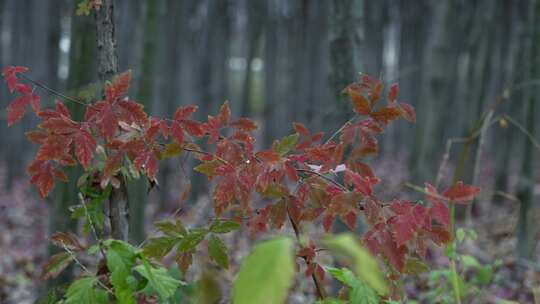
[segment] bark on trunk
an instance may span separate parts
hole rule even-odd
[[[118,61],[116,47],[116,42],[114,20],[114,0],[103,0],[102,5],[95,15],[96,24],[97,42],[98,75],[102,84],[118,73]],[[113,188],[109,201],[109,215],[111,230],[111,237],[117,239],[127,241],[129,226],[128,222],[129,206],[127,190],[125,179],[121,178],[121,182],[119,188]]]

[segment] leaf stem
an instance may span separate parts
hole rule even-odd
[[[331,183],[335,185],[344,191],[349,191],[345,186],[338,182],[318,172],[312,170],[306,169],[302,169],[298,168],[300,169],[295,169],[299,172],[303,172],[318,176]]]

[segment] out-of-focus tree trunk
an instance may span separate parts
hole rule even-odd
[[[74,16],[75,9],[73,9],[73,15],[71,19],[70,51],[69,56],[69,69],[66,87],[68,91],[75,92],[92,82],[96,71],[95,66],[95,36],[94,25],[92,19],[87,17],[78,17]],[[49,234],[57,232],[67,232],[76,230],[76,221],[71,218],[71,213],[68,208],[77,203],[77,189],[76,182],[82,171],[78,165],[77,167],[69,167],[65,170],[69,178],[68,183],[59,183],[55,189],[52,197],[51,214],[49,220]],[[71,113],[74,120],[78,121],[82,119],[84,114],[84,106],[68,102],[65,102]],[[57,279],[49,282],[49,286],[54,286],[69,281],[72,275],[71,271],[64,271]],[[49,247],[49,254],[51,255],[61,250],[51,244]],[[58,47],[58,40],[56,44]]]
[[[437,137],[437,120],[436,115],[438,106],[446,107],[446,102],[450,94],[449,87],[451,83],[450,79],[454,74],[451,72],[456,68],[452,64],[453,55],[450,51],[450,33],[451,27],[452,9],[450,1],[437,1],[429,3],[432,5],[431,12],[430,26],[431,30],[426,42],[422,64],[424,71],[420,85],[420,99],[417,108],[418,119],[416,142],[413,149],[412,160],[412,167],[416,176],[424,178],[435,175],[435,172],[431,170],[434,164],[434,147],[440,147],[444,145],[443,141]]]
[[[144,25],[143,44],[141,68],[138,81],[136,100],[144,105],[146,111],[150,113],[152,109],[153,93],[156,74],[156,55],[157,41],[159,36],[157,30],[158,12],[158,3],[154,0],[150,0],[142,4],[145,10]],[[142,176],[138,180],[130,181],[127,186],[130,200],[129,234],[129,238],[132,242],[139,243],[144,240],[145,215],[147,199],[148,181],[146,177]]]
[[[383,71],[383,57],[385,30],[388,18],[388,11],[389,1],[385,0],[378,1],[363,1],[364,19],[364,38],[365,40],[362,46],[363,55],[361,53],[362,63],[362,72],[376,77],[380,77],[384,78]],[[354,11],[348,13],[352,14]],[[341,1],[335,1],[338,3]],[[354,10],[358,11],[359,9]]]
[[[523,149],[523,155],[521,159],[521,174],[518,186],[518,197],[520,201],[519,221],[517,230],[518,238],[517,252],[519,257],[524,259],[528,259],[532,257],[535,240],[534,236],[537,229],[533,229],[532,219],[534,214],[538,207],[535,203],[534,189],[535,183],[535,163],[538,152],[530,141],[525,141],[525,145]],[[540,76],[540,33],[538,29],[540,25],[540,1],[536,0],[531,0],[529,9],[528,26],[526,31],[527,35],[525,47],[528,49],[528,54],[524,57],[529,60],[529,75],[528,79],[538,79]],[[537,87],[531,87],[531,91],[526,101],[526,117],[525,126],[530,135],[535,136],[536,118],[538,118],[537,103],[539,102],[538,95],[539,91]]]
[[[277,128],[277,122],[273,121],[274,113],[278,110],[277,87],[277,76],[278,52],[278,23],[279,13],[274,2],[268,1],[266,2],[265,35],[264,47],[265,77],[265,88],[264,92],[265,98],[265,108],[264,115],[265,119],[264,126],[264,143],[266,147],[271,144]]]
[[[187,13],[187,1],[168,0],[164,9],[163,17],[164,21],[162,25],[163,28],[159,43],[158,58],[161,58],[161,62],[159,62],[160,70],[165,79],[159,82],[157,90],[161,96],[158,100],[161,102],[155,105],[154,112],[159,113],[165,117],[172,117],[176,109],[182,101],[180,94],[184,85],[180,79],[183,66],[182,59],[184,52],[183,46],[186,42],[181,39],[186,37],[187,26],[188,22]],[[165,208],[170,201],[171,194],[176,196],[180,192],[176,186],[171,184],[172,179],[178,168],[177,163],[182,160],[177,159],[166,162],[160,169],[160,175],[159,202]]]
[[[508,94],[512,100],[523,100],[523,90],[518,88],[514,89],[513,85],[521,82],[526,81],[521,64],[520,57],[522,56],[523,40],[523,33],[526,27],[527,4],[524,0],[520,2],[509,2],[508,15],[509,13],[510,34],[505,37],[511,37],[509,41],[501,38],[501,43],[507,45],[507,52],[503,62],[505,62],[505,70],[503,74],[505,77],[505,84],[508,89]],[[513,165],[512,156],[518,153],[523,144],[524,139],[522,134],[514,128],[507,128],[498,132],[498,138],[508,138],[507,149],[498,149],[497,153],[496,170],[496,178],[495,189],[501,191],[508,191],[510,172],[514,171]],[[522,107],[516,106],[511,102],[506,102],[501,105],[505,112],[514,117],[518,117]]]
[[[348,0],[342,1],[332,1],[330,5],[330,52],[330,89],[334,97],[336,107],[340,108],[339,120],[347,119],[350,114],[350,107],[348,99],[341,93],[347,85],[356,80],[358,73],[358,60],[361,56],[358,51],[357,44],[359,38],[356,34],[356,28],[354,11],[362,12],[362,1]]]
[[[197,114],[199,119],[206,120],[207,115],[216,112],[221,104],[228,98],[228,93],[226,67],[227,60],[229,56],[229,43],[228,39],[230,32],[230,18],[229,5],[227,1],[203,1],[199,5],[206,5],[205,13],[202,17],[200,31],[197,38],[199,39],[197,46],[196,53],[199,60],[197,64],[195,89],[197,101],[199,105],[199,110]],[[206,177],[198,173],[194,172],[191,177],[192,183],[192,196],[197,197],[202,194],[207,194],[207,182]]]
[[[246,67],[242,90],[242,94],[241,115],[245,117],[251,116],[252,112],[253,103],[252,99],[254,74],[253,69],[253,61],[260,46],[260,38],[262,33],[264,21],[264,2],[259,0],[246,0],[247,12],[247,23],[245,26],[246,33],[247,38],[245,42],[247,44],[246,60]]]
[[[28,1],[17,0],[8,2],[8,10],[13,12],[10,17],[12,31],[11,35],[10,60],[10,64],[15,65],[29,66],[31,57],[32,40],[25,37],[31,37],[32,32],[31,25],[27,20],[31,20],[32,14],[32,5],[35,4]],[[15,180],[21,176],[23,172],[20,167],[21,156],[25,157],[24,144],[24,127],[28,118],[25,118],[22,122],[9,127],[6,134],[6,138],[10,147],[6,152],[7,173],[6,182],[6,189],[11,189]],[[7,100],[12,100],[13,96],[9,96]]]

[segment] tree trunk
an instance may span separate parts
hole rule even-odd
[[[141,70],[139,76],[137,99],[140,103],[144,105],[147,112],[151,112],[153,92],[155,80],[156,63],[157,31],[157,9],[158,5],[157,1],[147,1],[143,4],[145,7],[144,28]],[[139,243],[143,241],[144,237],[144,232],[145,216],[147,197],[148,181],[145,176],[141,176],[139,179],[131,182],[127,186],[130,199],[129,238],[132,242]]]
[[[355,28],[353,10],[356,6],[355,0],[346,0],[342,1],[332,1],[330,7],[330,27],[331,31],[330,36],[330,88],[334,96],[335,104],[339,109],[338,120],[342,121],[350,115],[350,108],[348,99],[341,92],[347,85],[356,80],[358,71],[355,62],[355,57],[360,57],[355,48],[355,40],[359,39],[355,36]]]
[[[519,221],[517,230],[518,238],[518,243],[517,248],[519,257],[525,259],[531,259],[534,247],[534,230],[532,224],[533,215],[537,207],[534,206],[535,164],[535,148],[529,141],[525,141],[524,151],[521,163],[521,175],[518,187],[518,197],[521,203],[519,214]],[[540,23],[540,0],[532,0],[530,3],[526,42],[525,46],[528,50],[528,55],[524,56],[530,62],[529,79],[538,79],[540,76],[540,34],[537,29]],[[538,101],[538,89],[535,87],[531,87],[531,91],[526,102],[526,129],[534,138],[536,134],[535,126],[536,110],[536,104]]]
[[[97,41],[98,74],[100,82],[104,83],[118,73],[118,60],[117,56],[114,17],[114,0],[103,0],[102,6],[95,13]],[[117,239],[127,241],[129,226],[128,222],[129,212],[129,206],[126,182],[124,178],[120,178],[120,186],[117,188],[113,188],[109,201],[109,216],[111,228],[111,237]]]

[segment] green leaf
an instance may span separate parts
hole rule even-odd
[[[475,277],[479,284],[489,284],[491,281],[493,277],[493,267],[490,265],[484,265],[486,266],[482,266],[477,269],[477,273]]]
[[[81,0],[83,1],[79,2],[77,7],[76,14],[78,16],[84,15],[87,16],[89,15],[92,7],[90,1],[88,0]]]
[[[193,230],[181,240],[177,248],[178,251],[183,252],[193,250],[205,237],[207,233],[206,231],[193,231]]]
[[[148,280],[148,284],[146,288],[147,292],[149,287],[158,294],[163,301],[173,296],[178,287],[185,284],[184,282],[175,279],[169,274],[165,268],[161,267],[155,267],[151,266],[147,260],[143,260],[143,265],[139,265],[135,267],[135,270]]]
[[[350,287],[351,289],[349,293],[349,299],[351,303],[366,304],[379,304],[379,298],[376,292],[372,289],[365,283],[357,278],[351,270],[344,268],[339,269],[331,267],[327,267],[328,272],[333,276],[344,284]]]
[[[267,186],[265,190],[261,194],[263,197],[268,198],[283,198],[287,197],[289,193],[287,188],[285,186],[278,184],[272,184]]]
[[[336,253],[344,256],[352,260],[356,274],[372,288],[382,295],[386,295],[388,293],[388,289],[382,273],[375,258],[363,247],[360,245],[352,234],[347,233],[334,236],[326,237],[323,241],[326,246],[332,251]]]
[[[454,268],[449,272],[448,279],[450,280],[452,288],[454,295],[462,299],[464,298],[466,291],[466,285],[464,281],[459,275]]]
[[[161,153],[161,158],[164,159],[175,157],[181,155],[183,152],[183,146],[179,144],[176,142],[171,142],[173,143],[166,144],[164,149]]]
[[[44,266],[42,276],[44,280],[58,276],[71,262],[73,260],[71,255],[66,252],[61,252],[52,256],[51,256]]]
[[[325,268],[331,275],[342,283],[350,287],[354,286],[354,285],[358,280],[354,274],[349,270],[346,268],[325,267]]]
[[[463,264],[464,267],[467,268],[477,268],[481,266],[479,262],[474,256],[468,255],[460,255],[459,258]]]
[[[216,220],[211,224],[210,229],[209,227],[210,232],[223,234],[226,233],[239,229],[241,225],[238,223],[234,221],[224,221]]]
[[[315,304],[347,304],[344,301],[336,298],[324,298],[326,299],[316,301]]]
[[[164,221],[156,222],[155,225],[159,230],[169,236],[173,236],[177,237],[179,236],[183,236],[187,234],[187,231],[179,219],[174,222],[172,221]]]
[[[136,251],[134,247],[124,242],[116,240],[112,240],[109,244],[109,247],[106,254],[107,262],[107,267],[111,273],[111,281],[114,287],[115,295],[116,298],[120,304],[132,304],[136,302],[133,296],[134,291],[128,282],[128,278],[131,274],[131,270],[135,264],[136,258]]]
[[[294,256],[292,251],[293,243],[291,239],[282,237],[267,241],[255,246],[250,255],[246,258],[242,264],[238,275],[233,286],[233,304],[250,304],[254,303],[277,304],[284,303],[287,296],[288,290],[292,284],[295,271]]]
[[[143,248],[143,254],[148,257],[152,257],[158,259],[162,258],[170,252],[175,245],[179,240],[178,238],[165,236],[164,237],[150,238]]]
[[[223,164],[218,159],[214,159],[214,160],[204,162],[195,167],[194,168],[193,170],[200,173],[204,174],[210,177],[214,176],[215,174],[216,169],[220,167]]]
[[[222,297],[220,285],[218,280],[216,280],[220,277],[215,274],[209,273],[208,272],[202,274],[195,284],[195,299],[194,303],[201,304],[211,304],[218,303],[221,297]]]
[[[456,238],[458,242],[462,242],[464,240],[465,236],[465,230],[462,228],[458,228],[456,231]]]
[[[109,303],[107,293],[103,290],[97,289],[93,286],[97,283],[98,278],[94,277],[84,277],[77,280],[71,284],[66,293],[65,298],[66,296],[65,304],[92,304]]]
[[[95,244],[91,246],[87,249],[87,253],[90,255],[94,255],[98,253],[100,249],[100,245],[99,244]]]
[[[364,282],[359,279],[356,284],[352,287],[349,296],[350,303],[367,304],[376,304],[380,303],[378,294]]]
[[[214,235],[211,235],[208,241],[208,251],[211,258],[219,265],[227,269],[229,265],[229,260],[227,252],[227,248],[222,240],[218,237]]]
[[[280,140],[278,146],[277,144],[276,152],[282,156],[286,154],[290,151],[293,150],[297,143],[299,138],[299,134],[298,133],[294,133],[285,137]]]
[[[418,259],[414,258],[410,258],[406,261],[405,268],[405,273],[412,275],[416,275],[425,272],[429,270],[429,267],[422,261]]]

